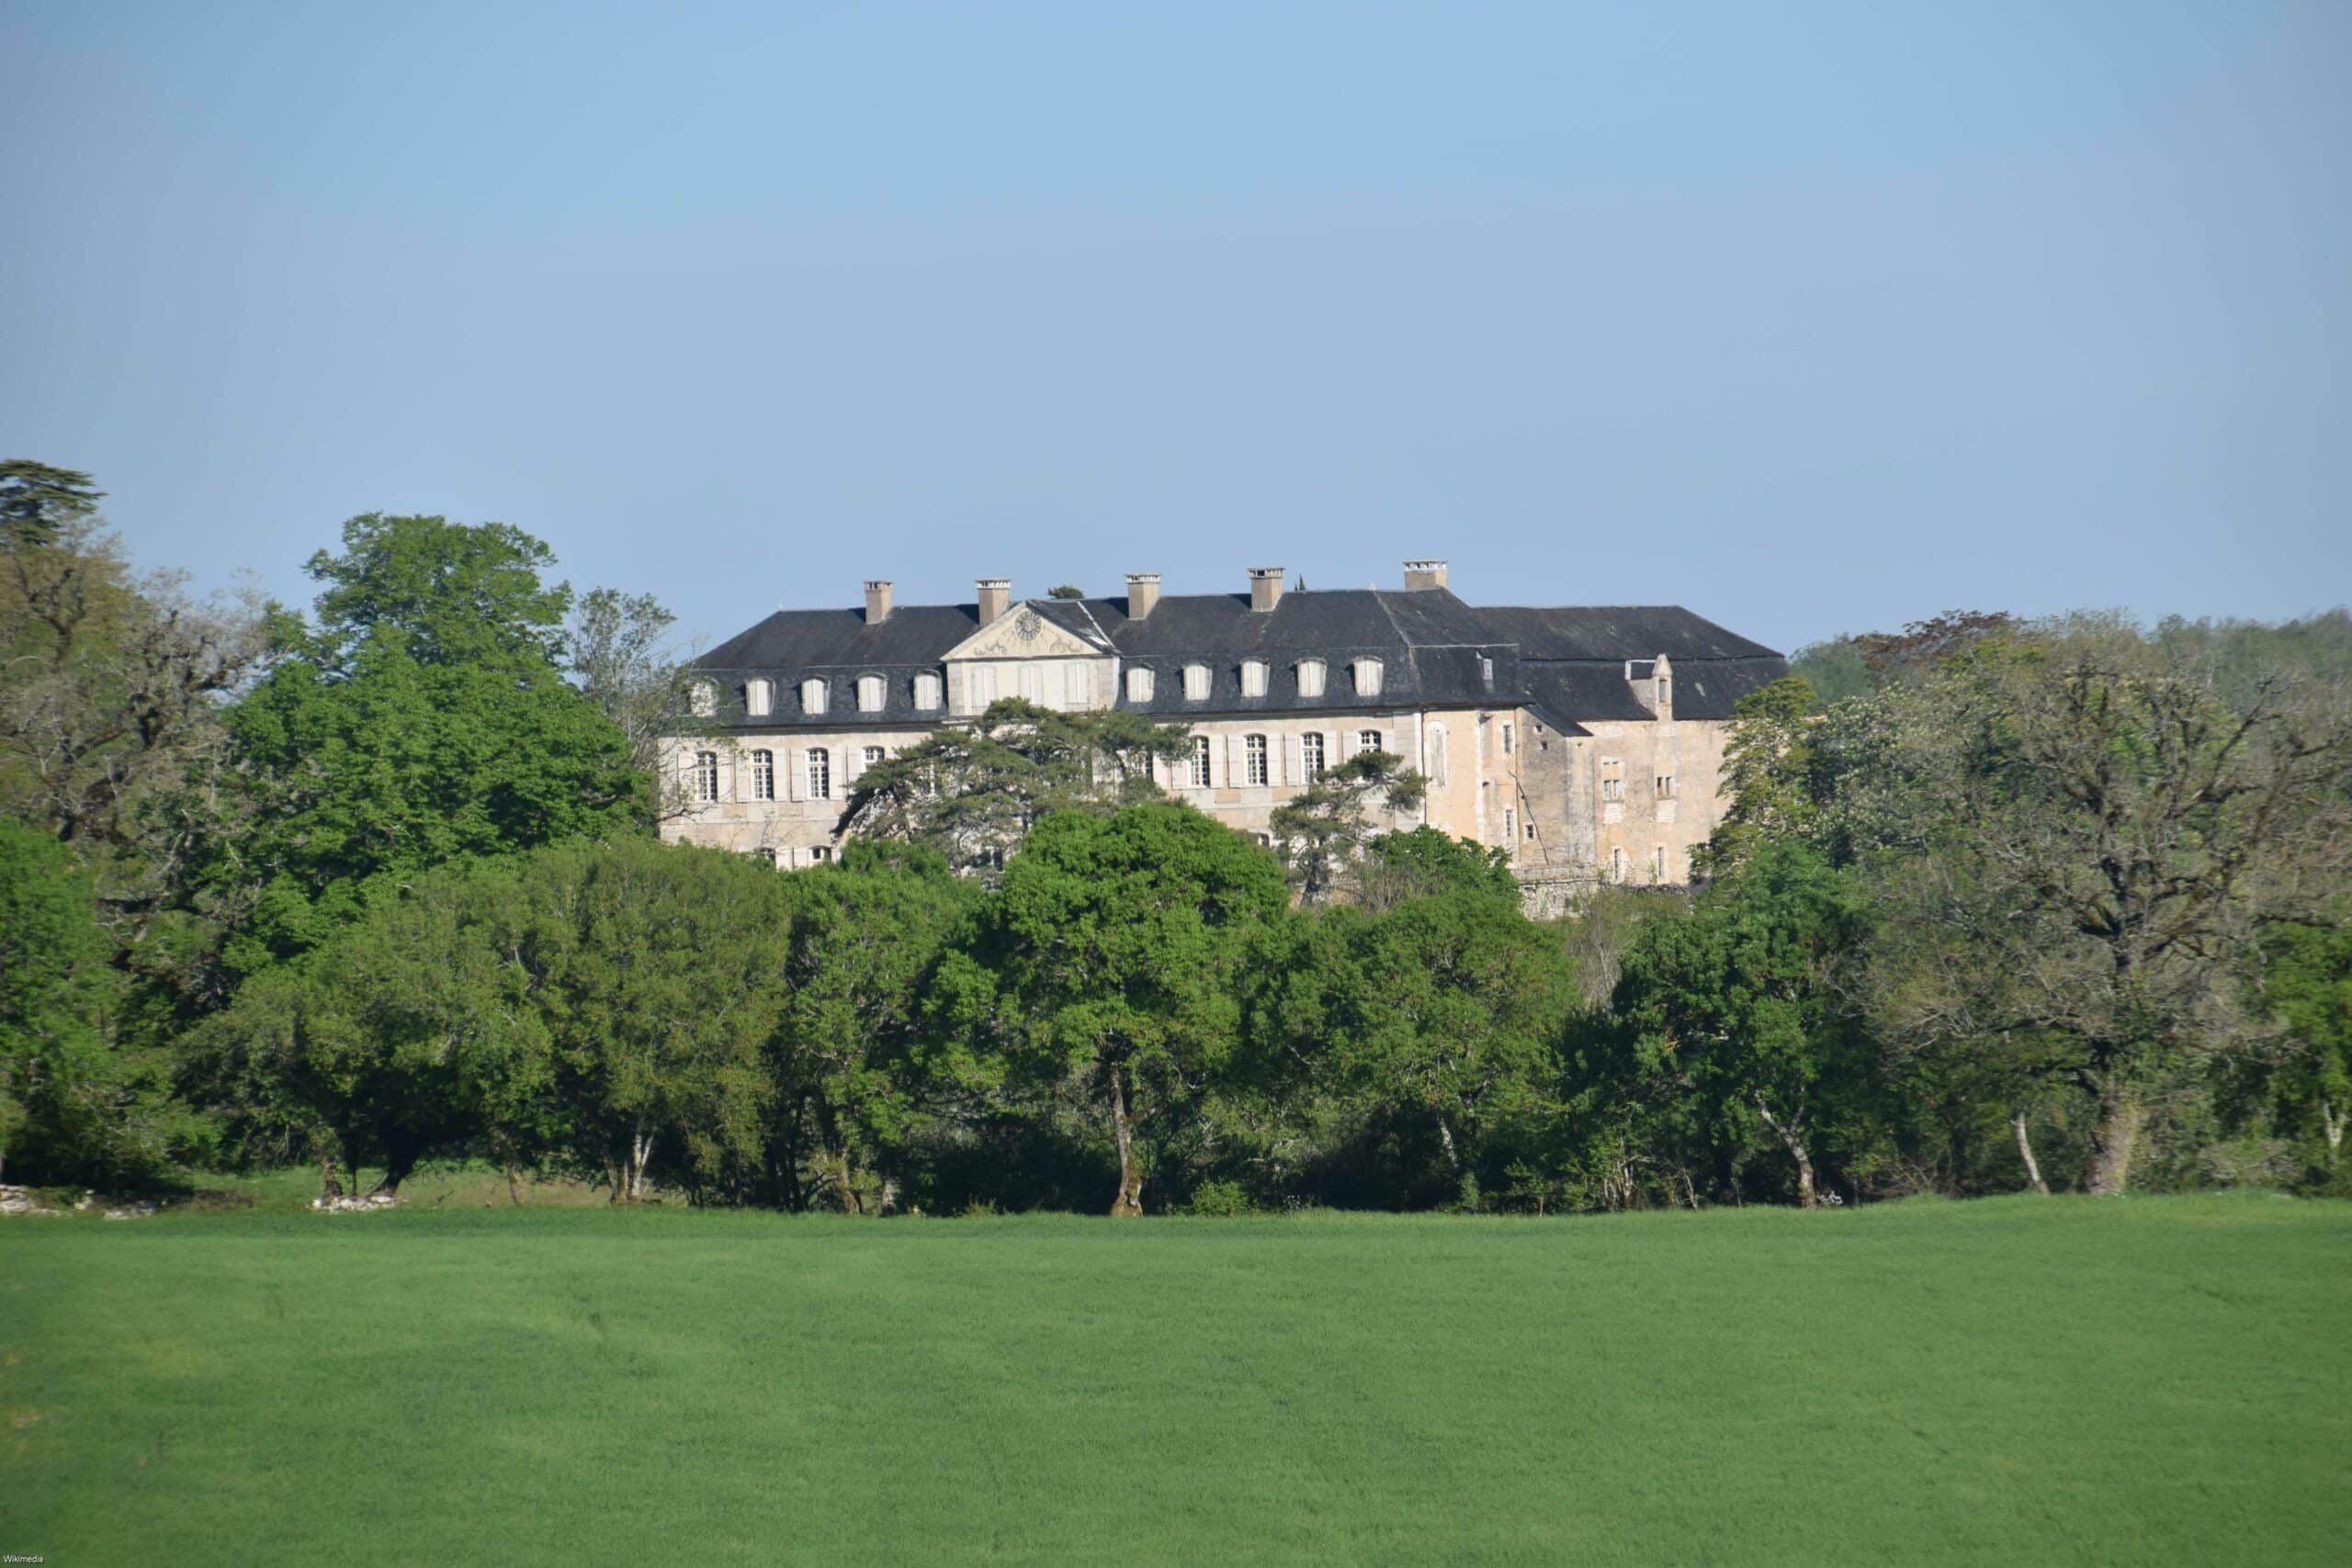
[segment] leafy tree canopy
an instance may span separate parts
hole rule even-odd
[[[106,493],[96,490],[88,474],[20,458],[0,460],[0,550],[51,545],[76,526],[95,517],[97,504]]]

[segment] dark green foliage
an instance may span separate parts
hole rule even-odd
[[[95,490],[90,475],[21,458],[0,460],[0,551],[50,546],[94,515],[104,492]]]
[[[1269,824],[1276,849],[1303,903],[1315,908],[1362,881],[1363,852],[1372,831],[1364,813],[1375,802],[1388,813],[1415,810],[1424,797],[1427,781],[1391,753],[1362,750],[1319,774],[1307,788],[1271,812]]]

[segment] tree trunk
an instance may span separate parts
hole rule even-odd
[[[2335,1111],[2328,1100],[2323,1095],[2319,1101],[2326,1148],[2325,1157],[2327,1168],[2331,1170],[2335,1169],[2346,1129],[2346,1118]]]
[[[1754,1101],[1760,1115],[1770,1128],[1775,1132],[1796,1164],[1799,1179],[1798,1190],[1800,1209],[1812,1210],[1818,1207],[1818,1197],[1814,1168],[1808,1152],[1802,1140],[1802,1124],[1793,1120],[1787,1125],[1774,1116],[1761,1095],[1757,1095]]]
[[[2031,1187],[2038,1193],[2048,1195],[2050,1190],[2041,1173],[2030,1141],[2026,1113],[2021,1110],[2014,1113],[2013,1123],[2018,1148]]]
[[[505,1172],[510,1192],[510,1199],[513,1206],[524,1206],[525,1201],[522,1195],[519,1168],[514,1160],[505,1161]]]
[[[1436,1119],[1442,1145],[1450,1169],[1457,1172],[1462,1168],[1456,1145],[1449,1122],[1441,1113]]]
[[[1115,1068],[1110,1076],[1112,1096],[1111,1110],[1121,1169],[1119,1191],[1109,1212],[1112,1217],[1134,1217],[1142,1214],[1140,1200],[1141,1178],[1134,1146],[1134,1127],[1121,1077]]]
[[[628,1194],[630,1201],[642,1201],[645,1193],[647,1170],[657,1135],[653,1131],[646,1130],[637,1134],[632,1144]]]
[[[2086,1179],[2086,1190],[2096,1196],[2120,1196],[2126,1190],[2130,1167],[2146,1112],[2136,1093],[2119,1082],[2110,1081],[2100,1092],[2098,1118],[2092,1130],[2093,1159]]]

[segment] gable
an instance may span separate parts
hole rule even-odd
[[[947,651],[944,658],[952,660],[1069,657],[1101,658],[1102,650],[1046,618],[1028,604],[1015,607]]]

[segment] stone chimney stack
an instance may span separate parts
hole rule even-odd
[[[1146,573],[1130,573],[1126,575],[1127,599],[1126,614],[1129,619],[1139,620],[1147,618],[1156,605],[1159,593],[1160,574],[1155,572]]]
[[[977,580],[978,615],[980,626],[986,626],[1003,615],[1009,605],[1011,584],[1009,578],[992,577]]]
[[[1283,592],[1287,570],[1282,567],[1259,567],[1249,569],[1251,605],[1253,612],[1271,612],[1277,606]]]
[[[874,580],[864,582],[865,608],[865,623],[869,626],[878,625],[887,620],[892,609],[893,596],[893,583],[887,580]]]
[[[1448,585],[1448,563],[1441,558],[1404,561],[1404,588],[1408,592],[1446,589]]]

